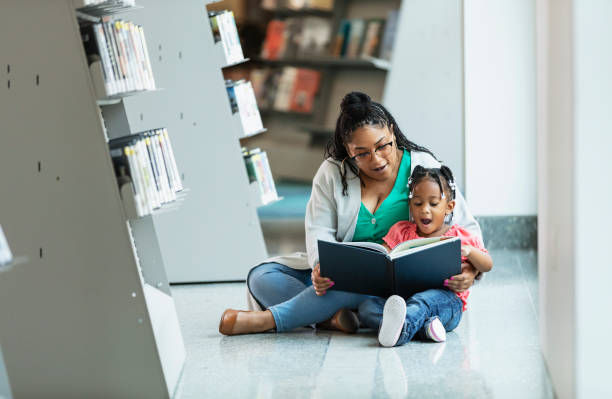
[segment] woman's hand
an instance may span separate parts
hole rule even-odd
[[[479,271],[469,263],[462,263],[461,267],[462,271],[461,274],[453,276],[451,278],[444,281],[444,285],[451,290],[455,292],[462,292],[470,288],[473,284],[475,277]]]
[[[331,280],[320,275],[320,264],[317,264],[313,269],[311,274],[311,278],[316,295],[321,296],[325,294],[327,290],[335,284]]]

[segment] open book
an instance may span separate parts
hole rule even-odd
[[[407,298],[417,293],[433,288],[443,288],[444,280],[461,272],[461,240],[457,237],[433,237],[406,241],[397,245],[391,252],[379,244],[367,242],[336,242],[318,241],[321,275],[330,279],[336,283],[331,289],[385,297],[395,294]]]

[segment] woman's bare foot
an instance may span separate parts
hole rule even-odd
[[[269,310],[263,311],[243,311],[228,309],[222,315],[219,327],[219,332],[225,335],[235,335],[262,332],[273,329],[276,327],[274,319],[271,312]]]

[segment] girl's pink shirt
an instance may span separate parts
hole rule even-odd
[[[417,232],[417,225],[413,222],[405,221],[401,221],[394,224],[383,238],[386,244],[391,248],[393,248],[404,241],[421,238]],[[442,236],[453,237],[460,237],[462,245],[470,245],[488,254],[488,252],[478,237],[471,234],[465,229],[455,224],[449,228],[447,232]],[[467,299],[469,295],[469,290],[460,293],[456,293],[458,297],[462,300],[463,306],[463,311],[467,310]],[[462,257],[463,262],[467,261],[466,257]]]

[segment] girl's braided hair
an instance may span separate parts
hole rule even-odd
[[[397,123],[393,117],[382,104],[372,101],[368,95],[360,92],[351,92],[344,97],[341,103],[341,111],[336,123],[336,128],[333,136],[327,143],[325,154],[325,158],[332,158],[338,161],[345,163],[354,174],[358,175],[359,169],[353,162],[346,162],[349,157],[345,144],[351,141],[353,132],[359,128],[367,125],[371,126],[386,127],[392,128],[396,144],[398,148],[404,148],[410,151],[417,151],[429,153],[435,158],[434,154],[428,149],[418,145],[408,140],[401,131]],[[347,195],[346,169],[341,166],[340,170],[343,188],[343,195]]]
[[[448,167],[443,165],[439,168],[425,168],[418,164],[414,169],[408,182],[409,195],[409,199],[412,199],[414,189],[419,183],[425,179],[432,181],[438,184],[443,197],[447,196],[447,201],[453,201],[456,197],[456,193],[457,187],[452,172]],[[453,213],[451,213],[449,219],[452,220]]]

